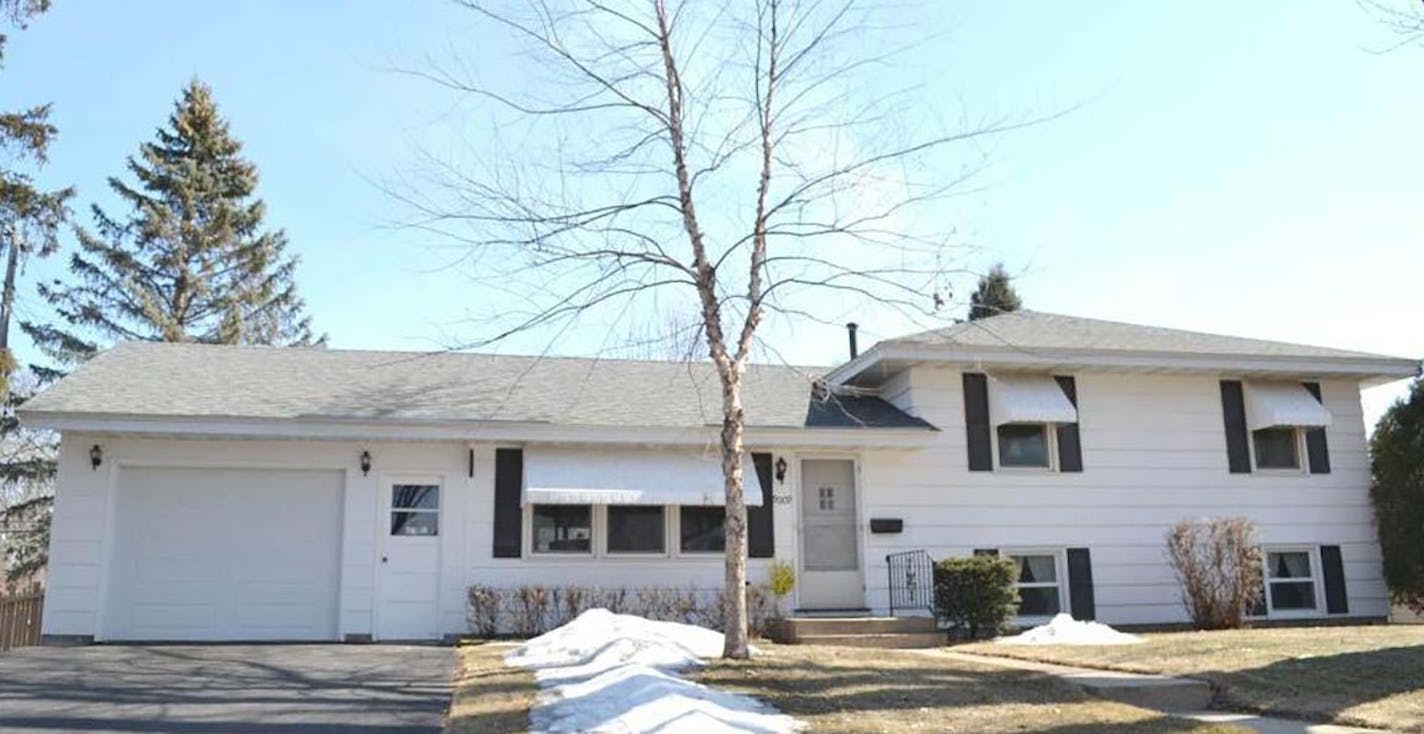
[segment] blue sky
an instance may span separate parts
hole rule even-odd
[[[1414,356],[1424,355],[1421,218],[1424,207],[1424,94],[1424,47],[1373,54],[1392,37],[1353,3],[1325,1],[1148,3],[1124,2],[934,2],[901,4],[905,26],[926,30],[887,72],[915,87],[928,115],[1038,114],[1077,105],[1070,115],[989,144],[989,166],[974,180],[975,191],[946,205],[969,268],[1006,260],[1029,308]],[[461,318],[499,296],[476,286],[465,272],[440,267],[454,255],[439,242],[390,226],[406,213],[374,183],[410,170],[416,149],[440,149],[481,136],[459,99],[391,70],[457,54],[485,73],[520,81],[526,72],[502,38],[450,3],[426,1],[112,2],[57,0],[52,11],[12,37],[0,83],[0,109],[50,100],[61,133],[43,178],[54,185],[77,185],[81,207],[110,201],[104,182],[163,120],[182,85],[195,75],[210,83],[246,153],[261,168],[270,224],[285,228],[302,263],[299,283],[319,326],[338,348],[432,348],[470,335]],[[844,336],[837,326],[800,322],[775,326],[780,353],[793,362],[825,365],[843,357]],[[591,354],[607,343],[606,328],[565,334],[552,351]],[[865,340],[894,336],[902,325],[860,318]],[[30,265],[27,284],[59,273],[59,259]],[[1367,415],[1376,415],[1400,387],[1367,393]],[[41,307],[28,284],[21,314],[37,315]],[[528,341],[507,346],[516,351],[542,348]]]

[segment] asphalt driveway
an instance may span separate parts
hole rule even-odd
[[[292,732],[344,732],[352,734],[424,734],[438,731],[449,702],[454,655],[451,648],[389,645],[180,645],[67,647],[36,647],[0,654],[0,732],[145,732],[265,734]]]

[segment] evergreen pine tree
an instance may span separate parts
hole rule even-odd
[[[1393,601],[1424,614],[1424,378],[1415,378],[1408,395],[1394,404],[1379,421],[1370,440],[1372,479],[1371,495],[1383,560],[1384,575]]]
[[[1011,278],[1007,273],[1002,263],[996,263],[986,274],[980,277],[976,291],[971,296],[971,303],[968,318],[971,321],[1021,309],[1021,302],[1011,283]]]
[[[263,228],[265,206],[254,195],[258,179],[256,167],[240,156],[241,144],[230,135],[207,86],[195,80],[186,87],[167,124],[126,163],[137,184],[111,177],[109,186],[130,209],[126,218],[118,220],[94,205],[95,231],[77,230],[78,248],[69,265],[72,282],[57,280],[40,286],[40,293],[55,310],[59,322],[21,324],[40,350],[56,361],[55,367],[35,369],[41,379],[52,379],[111,343],[126,340],[303,346],[324,344],[325,337],[315,337],[293,281],[296,259],[285,254],[285,234]],[[12,524],[21,525],[29,532],[12,534],[6,548],[11,580],[24,578],[45,567],[53,490],[11,507]],[[13,423],[12,409],[3,415],[4,426]],[[45,466],[53,473],[52,458]]]
[[[23,324],[40,349],[65,369],[88,358],[104,345],[126,340],[275,345],[315,345],[325,340],[312,335],[311,322],[293,281],[296,259],[286,254],[285,233],[263,228],[265,205],[253,196],[259,179],[256,167],[240,156],[242,144],[232,137],[206,85],[194,79],[183,91],[167,124],[126,163],[137,184],[111,177],[109,187],[131,210],[120,220],[94,205],[94,230],[77,230],[79,250],[70,260],[71,283],[58,280],[40,286],[40,293],[56,310],[60,324]]]
[[[49,121],[50,105],[40,105],[16,112],[0,112],[0,261],[4,276],[0,283],[0,569],[10,583],[30,578],[43,564],[48,538],[49,509],[54,471],[55,439],[51,433],[25,430],[15,417],[15,408],[38,387],[34,375],[20,370],[9,343],[18,279],[27,259],[51,255],[58,247],[58,230],[65,219],[72,188],[44,191],[35,184],[33,172],[45,163],[47,151],[57,132]],[[50,0],[0,0],[0,23],[23,28],[32,17],[47,10]],[[4,60],[5,35],[0,32],[0,60]]]

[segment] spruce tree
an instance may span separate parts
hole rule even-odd
[[[110,178],[110,188],[130,209],[122,220],[96,206],[92,207],[94,230],[77,229],[78,250],[69,261],[70,280],[40,284],[40,293],[58,315],[57,323],[22,323],[35,345],[57,364],[36,370],[41,379],[52,379],[105,347],[126,340],[300,346],[324,344],[325,337],[315,337],[293,281],[296,258],[287,255],[284,232],[263,228],[265,206],[254,195],[258,180],[257,167],[240,156],[241,144],[231,136],[207,86],[195,80],[186,87],[166,125],[126,163],[136,183]],[[6,550],[11,578],[24,578],[46,565],[52,490],[13,507],[10,515],[30,531],[15,535]]]
[[[1021,309],[1021,302],[1011,283],[1011,278],[1007,273],[1002,262],[993,265],[987,273],[980,277],[976,291],[971,296],[971,303],[968,318],[971,321]]]
[[[34,375],[20,369],[11,349],[10,336],[18,279],[28,258],[50,256],[58,247],[58,232],[67,215],[67,202],[73,194],[73,189],[44,190],[35,184],[34,174],[43,165],[57,130],[49,120],[50,106],[45,104],[14,112],[0,112],[0,261],[4,279],[0,281],[0,567],[6,580],[15,584],[31,577],[42,567],[47,550],[50,501],[55,464],[55,438],[51,433],[26,430],[18,422],[14,409],[39,386]],[[9,26],[23,28],[30,19],[48,9],[49,0],[0,0],[0,31]],[[0,32],[0,62],[4,57],[6,36]]]
[[[1372,479],[1371,495],[1383,560],[1384,576],[1393,601],[1424,614],[1424,378],[1415,378],[1408,395],[1394,404],[1379,421],[1370,440]]]
[[[325,340],[313,335],[310,318],[294,284],[295,258],[286,254],[286,234],[264,228],[265,204],[254,196],[258,181],[257,167],[241,157],[241,146],[218,111],[209,87],[195,79],[184,89],[166,125],[126,163],[135,184],[111,177],[109,187],[129,209],[125,218],[116,218],[97,205],[92,208],[94,230],[77,229],[78,249],[69,263],[70,280],[42,284],[39,291],[59,316],[59,324],[24,324],[37,346],[64,369],[82,361],[106,345],[125,340],[230,344],[315,345]]]

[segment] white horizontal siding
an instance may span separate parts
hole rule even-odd
[[[1323,399],[1334,417],[1328,433],[1332,473],[1328,475],[1233,475],[1228,472],[1218,379],[1210,376],[1086,373],[1076,374],[1084,472],[1077,474],[1025,471],[968,472],[960,370],[923,365],[907,370],[891,382],[899,405],[940,428],[934,447],[910,454],[873,452],[863,458],[862,479],[867,517],[903,518],[904,533],[867,536],[867,593],[871,607],[882,611],[888,606],[885,554],[922,548],[937,558],[968,554],[980,547],[1091,548],[1098,618],[1113,623],[1167,623],[1187,620],[1165,552],[1165,535],[1173,524],[1187,518],[1244,516],[1256,522],[1263,543],[1341,545],[1351,615],[1385,615],[1387,605],[1368,491],[1369,467],[1357,385],[1340,381],[1322,382]]]

